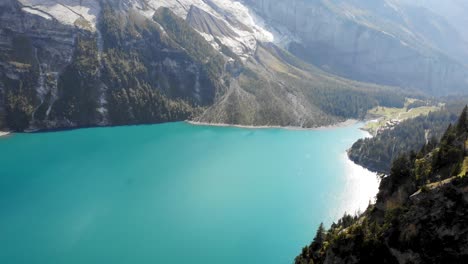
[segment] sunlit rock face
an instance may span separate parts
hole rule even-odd
[[[133,2],[133,6],[143,6],[147,11],[142,11],[147,15],[151,15],[153,11],[161,7],[166,7],[170,9],[177,15],[191,23],[194,28],[204,36],[216,49],[220,49],[220,44],[224,45],[231,49],[235,54],[245,60],[253,54],[257,46],[258,42],[271,42],[275,41],[274,32],[266,26],[264,21],[253,13],[250,9],[241,2],[229,0],[205,0],[157,1],[153,0],[145,1],[137,0]]]
[[[455,91],[462,92],[467,88],[467,69],[459,59],[468,57],[466,45],[457,45],[462,40],[458,32],[443,19],[425,9],[410,8],[395,1],[307,1],[303,0],[283,1],[246,0],[245,3],[254,8],[263,18],[271,23],[286,26],[303,43],[292,43],[289,47],[294,54],[324,69],[350,78],[423,90],[435,94],[447,94]],[[447,38],[450,34],[450,43],[442,41]]]
[[[212,43],[215,48],[219,48],[219,45],[214,41],[214,37],[217,37],[221,43],[229,47],[238,55],[245,59],[254,53],[258,41],[265,42],[272,42],[285,44],[289,42],[292,36],[287,30],[269,27],[266,22],[242,2],[229,0],[182,0],[178,1],[166,0],[120,0],[116,1],[76,0],[65,0],[61,1],[45,0],[19,0],[22,6],[22,10],[49,19],[56,20],[63,24],[82,27],[94,31],[97,29],[98,16],[101,11],[101,3],[111,4],[113,8],[127,11],[133,9],[150,18],[158,8],[163,7],[168,8],[180,17],[184,19],[189,18],[193,19],[198,16],[210,16],[215,19],[210,21],[209,23],[223,24],[223,28],[228,29],[229,34],[220,34],[214,35],[209,32],[205,32],[202,28],[196,28],[206,39]],[[224,31],[221,33],[228,33]]]
[[[447,0],[443,1],[435,0],[397,0],[400,2],[409,5],[415,5],[420,7],[425,8],[438,15],[445,18],[452,26],[456,28],[463,37],[465,42],[468,42],[468,28],[465,26],[468,25],[468,18],[466,15],[468,11],[468,2],[463,0]]]

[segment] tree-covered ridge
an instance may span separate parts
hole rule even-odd
[[[401,154],[420,149],[423,145],[429,142],[437,142],[444,132],[450,123],[456,121],[457,115],[445,107],[443,110],[429,113],[427,116],[420,116],[412,119],[408,119],[403,121],[391,129],[387,129],[371,138],[361,139],[354,143],[350,150],[348,151],[348,155],[352,161],[367,168],[372,171],[388,174],[390,170],[392,161]]]
[[[51,109],[51,118],[65,120],[76,126],[90,126],[98,118],[98,114],[97,110],[98,106],[99,72],[99,64],[97,50],[96,38],[90,34],[83,33],[78,35],[76,39],[77,46],[75,52],[72,62],[64,71],[60,76],[58,82],[58,89],[59,99],[53,105]],[[40,116],[44,116],[48,108],[42,107],[39,112]]]
[[[209,77],[215,79],[220,78],[224,70],[224,60],[221,54],[216,51],[201,35],[188,25],[186,21],[177,16],[168,8],[159,8],[155,13],[153,17],[155,21],[159,23],[166,31],[170,38],[183,48],[192,59],[205,65]]]
[[[110,124],[114,125],[144,123],[155,123],[171,121],[177,121],[189,119],[200,112],[202,106],[212,103],[215,96],[217,84],[214,79],[210,79],[201,61],[194,60],[186,50],[165,34],[170,31],[165,31],[155,22],[146,18],[135,12],[126,13],[118,12],[109,6],[104,5],[100,22],[104,47],[103,56],[103,68],[102,79],[107,88],[107,105]],[[192,30],[186,34],[192,36],[197,33]],[[194,89],[199,81],[199,90]]]
[[[287,77],[296,77],[292,82],[297,82],[301,79],[309,82],[304,85],[308,91],[311,101],[323,111],[332,115],[344,118],[364,118],[368,110],[375,106],[392,107],[403,107],[405,103],[405,96],[409,94],[393,87],[375,85],[368,83],[362,83],[353,81],[329,74],[314,66],[306,63],[288,52],[275,46],[268,46],[271,53],[289,64],[293,69],[287,72]],[[305,79],[301,71],[305,71],[314,74],[310,80]],[[285,72],[279,72],[280,75],[285,75]]]
[[[287,51],[272,44],[260,43],[253,56],[236,69],[229,83],[229,89],[222,98],[197,119],[204,122],[237,124],[244,125],[269,125],[315,127],[343,121],[350,118],[359,119],[364,117],[369,109],[381,105],[397,107],[405,103],[405,94],[393,87],[388,87],[356,82],[329,74],[296,58]]]
[[[354,217],[346,215],[338,223],[334,223],[329,230],[325,231],[323,226],[319,227],[316,237],[310,245],[305,247],[294,262],[298,264],[323,263],[466,263],[468,258],[468,175],[465,166],[467,160],[468,118],[468,107],[465,107],[456,124],[449,127],[442,137],[439,144],[428,143],[417,153],[413,152],[401,155],[393,163],[389,176],[382,179],[376,203],[370,206],[362,215]]]

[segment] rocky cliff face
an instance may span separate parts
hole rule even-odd
[[[247,4],[251,6],[268,21],[275,25],[283,25],[299,38],[299,42],[291,42],[289,48],[292,53],[330,72],[358,80],[418,89],[438,95],[466,91],[468,86],[467,69],[462,63],[453,58],[455,54],[463,54],[465,59],[467,54],[466,46],[457,44],[461,39],[457,33],[452,38],[451,50],[459,49],[454,53],[447,50],[447,43],[441,43],[448,37],[440,32],[450,32],[454,29],[426,10],[418,10],[414,8],[407,8],[394,1],[313,1],[297,0],[286,2],[282,1],[246,0]]]
[[[21,3],[11,0],[0,2],[0,33],[1,37],[0,60],[0,86],[3,100],[2,109],[8,113],[6,118],[12,119],[8,123],[14,123],[13,127],[21,129],[28,127],[28,122],[35,123],[37,109],[41,106],[45,109],[43,119],[48,119],[52,107],[58,96],[58,90],[57,86],[59,75],[72,60],[75,44],[75,37],[81,29],[60,23],[50,17],[46,18],[27,12],[23,12]]]
[[[103,1],[64,1],[60,3],[53,1],[9,1],[0,4],[1,33],[2,37],[0,86],[2,94],[3,123],[12,130],[36,129],[117,124],[147,123],[186,119],[195,114],[198,108],[212,104],[222,84],[219,79],[223,70],[224,59],[213,51],[210,45],[194,32],[189,31],[186,35],[195,34],[196,48],[206,53],[193,56],[187,48],[181,46],[157,22],[151,22],[144,15],[125,6],[115,6]],[[209,63],[204,56],[209,57]]]
[[[362,240],[349,238],[339,239],[339,242],[331,244],[324,259],[314,262],[327,264],[342,263],[393,263],[397,264],[410,263],[465,263],[468,259],[468,230],[466,208],[468,208],[468,192],[466,179],[459,179],[414,197],[405,204],[405,208],[397,208],[387,214],[387,226],[381,231],[378,227],[366,226],[372,219],[371,214],[364,217],[360,221],[367,222],[358,233],[362,232]],[[375,235],[376,242],[368,238]]]
[[[419,7],[425,8],[438,15],[445,18],[451,25],[457,29],[464,39],[464,45],[468,40],[468,29],[465,27],[468,23],[468,17],[465,15],[468,11],[468,2],[461,0],[448,0],[444,1],[432,0],[397,0],[404,4],[411,5],[415,5]]]
[[[369,108],[378,104],[399,105],[404,97],[395,95],[396,89],[355,82],[326,73],[298,59],[280,47],[292,39],[292,34],[283,27],[270,27],[244,4],[227,0],[190,0],[168,1],[130,0],[109,1],[79,0],[9,0],[0,2],[0,68],[0,127],[17,131],[105,125],[152,123],[192,119],[204,122],[227,123],[249,125],[281,125],[310,127],[329,124],[348,118],[361,118]]]

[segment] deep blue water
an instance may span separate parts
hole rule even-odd
[[[373,175],[350,163],[346,158],[345,151],[355,141],[364,135],[357,124],[349,127],[323,130],[246,129],[219,127],[194,126],[184,123],[171,123],[161,125],[84,129],[60,132],[31,134],[16,134],[0,139],[0,264],[33,263],[114,263],[291,263],[304,245],[309,243],[320,221],[330,224],[346,210],[351,211],[364,206],[377,187]]]

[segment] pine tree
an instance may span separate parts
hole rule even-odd
[[[391,179],[394,184],[398,185],[406,179],[411,176],[411,161],[407,154],[403,154],[396,158],[393,163],[390,171],[390,175]]]
[[[312,243],[312,248],[314,251],[319,250],[322,246],[325,240],[325,229],[323,223],[321,223],[318,228],[314,239]]]
[[[464,134],[463,149],[463,154],[465,157],[467,153],[466,152],[467,146],[466,144],[468,140],[468,105],[467,107],[466,105],[461,114],[458,122],[457,129],[459,133]]]
[[[468,132],[468,106],[465,106],[459,118],[458,124],[457,125],[457,129],[458,133],[463,133]]]
[[[442,137],[441,140],[440,144],[444,145],[446,144],[450,144],[455,140],[456,134],[456,128],[451,124],[450,124],[445,132]]]

